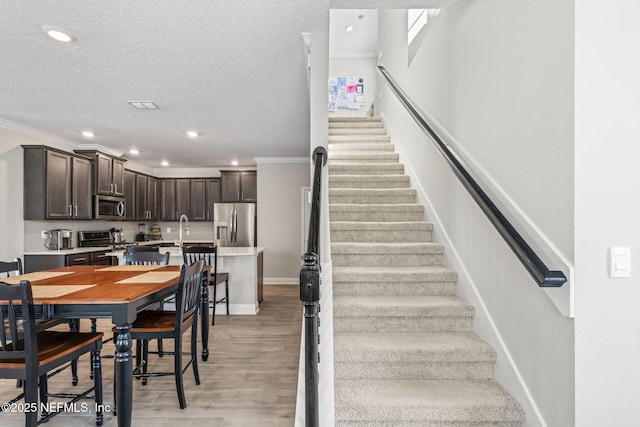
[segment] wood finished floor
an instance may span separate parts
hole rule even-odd
[[[294,425],[302,312],[298,287],[289,285],[270,285],[264,287],[264,298],[257,316],[216,316],[216,325],[210,329],[210,356],[207,362],[198,361],[201,385],[195,385],[192,369],[187,370],[184,377],[187,409],[179,409],[173,376],[150,378],[147,387],[134,380],[134,392],[133,426],[213,426],[236,427],[244,426],[285,427]],[[95,426],[94,413],[61,413],[43,425],[58,427]],[[105,404],[113,404],[113,359],[103,359],[104,395]],[[50,392],[74,391],[70,384],[70,371],[67,370],[50,379]],[[5,402],[18,395],[14,380],[0,380],[0,402]],[[23,414],[0,413],[0,426],[24,426]],[[151,356],[149,369],[172,370],[172,357],[159,358]],[[86,355],[80,362],[80,387],[88,387],[91,383],[88,376],[88,359]],[[106,413],[104,426],[117,426],[116,417],[111,413]],[[110,335],[111,324],[100,319],[99,328]],[[107,343],[102,354],[113,354],[113,343]],[[82,400],[88,404],[93,410],[93,401]],[[83,321],[83,328],[88,327],[88,321]],[[171,343],[166,341],[165,348]]]

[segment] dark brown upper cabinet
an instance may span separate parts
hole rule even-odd
[[[44,146],[23,146],[24,152],[24,210],[23,219],[28,220],[59,219],[92,219],[92,159]]]
[[[255,171],[221,171],[221,202],[256,202],[257,198],[257,175]]]
[[[76,150],[76,153],[84,155],[93,159],[93,172],[95,184],[95,194],[117,196],[124,196],[124,173],[125,169],[124,164],[125,160],[113,157],[97,151],[92,151]]]

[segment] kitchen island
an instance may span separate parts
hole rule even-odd
[[[263,252],[268,249],[264,247],[218,247],[218,272],[225,272],[229,274],[229,310],[231,314],[255,315],[259,310],[259,304],[263,298]],[[183,263],[182,253],[180,247],[160,247],[160,253],[169,251],[170,255],[169,265],[179,265]],[[122,264],[124,250],[114,250],[105,254],[108,256],[117,257],[118,264]],[[216,309],[217,315],[224,315],[226,311],[225,303],[220,303]],[[223,298],[224,286],[220,285],[217,294],[217,299]],[[145,242],[145,244],[157,244],[157,242]],[[209,295],[211,301],[213,296]]]

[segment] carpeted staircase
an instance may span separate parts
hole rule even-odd
[[[412,187],[379,118],[331,118],[329,124],[329,189],[334,306],[335,412],[336,426],[520,426],[525,419],[521,406],[493,380],[494,350],[471,332],[474,307],[454,295],[457,273],[443,265],[443,246],[431,241],[432,225],[424,220],[424,207],[416,203],[416,192]]]

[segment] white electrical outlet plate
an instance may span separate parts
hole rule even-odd
[[[167,227],[166,230],[167,233],[171,233],[171,228],[169,227]]]

